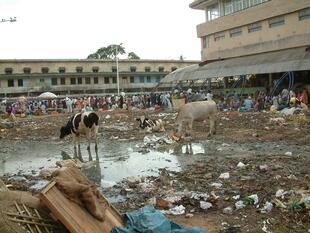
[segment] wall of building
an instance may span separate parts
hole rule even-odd
[[[46,91],[51,91],[59,95],[72,94],[84,94],[91,93],[96,94],[113,93],[117,93],[117,83],[116,62],[112,60],[104,60],[100,61],[96,60],[0,60],[0,96],[18,96],[22,94],[31,96],[35,96],[39,93]],[[163,77],[175,69],[199,63],[199,61],[165,60],[119,60],[119,83],[120,89],[128,92],[133,91],[152,91]],[[30,68],[32,73],[26,74],[23,68]],[[42,73],[42,68],[48,68],[48,73]],[[65,68],[65,73],[59,73],[60,68]],[[81,67],[83,72],[77,72],[77,67]],[[66,83],[60,83],[63,78]],[[70,81],[75,79],[75,85]],[[94,73],[94,68],[97,69]],[[135,70],[130,69],[135,68]]]
[[[272,0],[262,4],[236,12],[230,15],[224,16],[197,26],[197,31],[198,37],[202,38],[206,36],[208,37],[208,48],[202,48],[202,60],[209,60],[221,58],[235,57],[283,49],[308,45],[310,40],[310,19],[300,20],[299,19],[298,11],[310,7],[310,0],[304,0],[292,1],[290,0]],[[269,28],[269,19],[283,14],[285,18],[285,24],[275,27]],[[248,25],[257,22],[262,22],[262,29],[259,31],[248,33]],[[241,35],[234,37],[230,37],[230,30],[241,26],[242,31]],[[225,35],[224,39],[217,41],[214,40],[214,34],[222,31]]]

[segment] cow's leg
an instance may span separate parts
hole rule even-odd
[[[74,150],[74,157],[76,160],[77,156],[77,146],[76,148],[77,140],[75,135],[73,136]]]
[[[192,135],[193,121],[194,120],[189,120],[188,122],[187,120],[188,129],[188,133],[187,133],[190,137]]]
[[[89,131],[86,135],[88,142],[87,150],[88,150],[89,157],[89,161],[90,161],[94,160],[92,158],[90,147],[91,141],[91,132]]]
[[[82,153],[81,155],[80,141],[80,137],[79,136],[75,137],[77,138],[78,146],[78,157],[81,162],[83,162]]]
[[[96,161],[99,162],[98,147],[98,137],[96,132],[95,137],[95,149],[96,157]]]
[[[210,118],[210,130],[208,136],[208,137],[211,136],[211,135],[216,133],[215,130],[215,116],[212,115],[208,118]]]

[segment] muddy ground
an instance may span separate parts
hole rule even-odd
[[[206,137],[208,130],[208,122],[197,122],[194,126],[192,139],[171,144],[162,143],[151,150],[172,151],[175,156],[186,160],[178,171],[165,168],[159,169],[158,175],[142,175],[138,177],[125,179],[110,187],[102,185],[101,189],[104,195],[113,198],[113,203],[122,213],[137,209],[149,203],[155,205],[159,209],[168,211],[171,207],[183,205],[186,213],[175,216],[167,213],[167,217],[185,226],[198,226],[211,232],[306,232],[310,229],[309,196],[310,185],[309,181],[310,153],[310,125],[309,116],[297,116],[289,117],[273,122],[269,119],[283,117],[273,113],[252,113],[222,112],[218,114],[217,129],[217,134],[210,138]],[[57,116],[40,116],[29,118],[19,118],[15,127],[8,129],[0,129],[0,163],[5,164],[7,159],[16,152],[19,144],[23,144],[31,148],[33,144],[48,143],[58,145],[69,145],[72,140],[58,141],[59,129],[63,123],[67,121],[69,115],[61,114]],[[152,136],[139,130],[136,117],[145,114],[153,118],[162,118],[166,123],[166,132],[173,131],[176,112],[156,111],[114,112],[101,112],[100,144],[102,148],[107,143],[111,143],[115,140],[119,141],[126,140],[137,144],[142,143],[145,136]],[[2,174],[5,182],[13,185],[12,189],[27,190],[27,186],[15,179],[11,179],[12,174]],[[196,154],[192,152],[191,147],[196,143],[204,145],[203,150]],[[265,211],[262,210],[266,202],[272,203],[272,208]],[[238,210],[235,204],[241,200],[245,206]],[[138,151],[142,154],[151,149],[147,147]],[[222,173],[229,173],[229,177],[220,178]],[[25,176],[21,170],[13,175]],[[256,194],[258,198],[257,203],[255,199],[248,197]],[[49,159],[50,163],[54,163],[53,159]],[[31,179],[39,179],[37,175]],[[211,207],[203,209],[204,205]],[[113,162],[106,166],[113,166]]]

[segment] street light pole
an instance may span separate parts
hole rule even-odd
[[[119,75],[118,60],[117,53],[116,54],[116,65],[117,79],[117,85],[118,97],[120,94],[119,79]],[[117,47],[116,50],[117,51]]]

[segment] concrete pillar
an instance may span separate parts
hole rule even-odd
[[[269,78],[268,87],[271,88],[273,87],[272,74],[273,73],[269,73]]]
[[[224,87],[225,89],[228,88],[228,78],[230,77],[224,77],[224,81],[223,79],[224,83]]]

